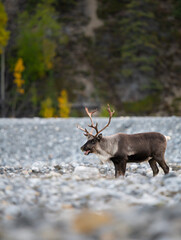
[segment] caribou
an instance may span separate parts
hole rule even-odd
[[[119,133],[109,136],[103,136],[101,132],[105,129],[110,125],[111,119],[115,111],[111,111],[109,104],[107,109],[109,114],[109,119],[107,124],[100,130],[98,130],[98,123],[94,124],[93,121],[92,116],[97,110],[89,112],[88,108],[84,108],[91,122],[91,125],[88,125],[93,131],[89,131],[79,126],[77,126],[80,130],[84,131],[84,135],[87,137],[87,141],[81,148],[85,155],[93,153],[98,156],[102,163],[109,161],[113,162],[115,169],[115,177],[124,176],[126,171],[126,167],[127,163],[141,163],[147,160],[153,172],[153,176],[157,175],[159,171],[157,164],[162,168],[165,174],[169,174],[169,168],[165,161],[165,154],[167,143],[167,137],[158,132],[148,132],[132,134]],[[93,133],[94,129],[96,133],[94,135]]]

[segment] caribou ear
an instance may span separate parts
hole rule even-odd
[[[102,134],[99,134],[98,136],[98,140],[99,142],[102,138]]]

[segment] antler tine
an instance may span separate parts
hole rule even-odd
[[[86,136],[90,135],[93,136],[91,132],[90,134],[86,128],[84,129],[78,125],[77,124],[77,128],[85,132],[84,135]]]
[[[111,105],[107,104],[108,108],[107,109],[111,118],[112,118],[112,117],[115,112],[115,111],[114,109],[112,113],[110,107],[110,106]]]
[[[88,108],[85,108],[86,112],[89,117],[91,121],[91,125],[87,125],[90,127],[96,130],[96,136],[98,132],[97,126],[98,128],[98,124],[97,122],[95,126],[92,119],[92,115],[98,110],[95,110],[91,112],[89,112]]]
[[[97,137],[98,129],[98,124],[97,122],[95,126],[93,125],[87,125],[90,127],[94,129],[95,129],[96,133],[95,137],[96,135]]]
[[[108,127],[111,121],[111,119],[113,115],[115,112],[113,109],[112,113],[109,105],[108,103],[107,108],[107,109],[109,113],[109,120],[105,127],[101,129],[101,130],[97,132],[96,136],[106,128]]]
[[[91,125],[95,125],[93,123],[92,117],[93,113],[94,113],[98,110],[95,110],[91,112],[90,113],[87,107],[85,107],[85,110],[91,121]]]
[[[88,126],[93,128],[97,130],[95,131],[98,132],[97,127],[97,123],[96,126],[94,126],[92,118],[93,113],[94,113],[98,110],[95,110],[91,112],[90,113],[87,107],[85,107],[85,110],[91,121],[91,125],[89,126],[88,124]],[[86,128],[84,129],[78,125],[77,124],[77,128],[78,128],[86,133],[83,135],[88,136],[88,135],[95,136],[92,134],[92,130],[90,133]]]

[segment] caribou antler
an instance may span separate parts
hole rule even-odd
[[[103,128],[99,131],[98,130],[98,123],[95,124],[95,126],[92,119],[92,115],[98,110],[95,110],[91,112],[90,113],[88,109],[86,106],[85,110],[90,119],[91,123],[91,125],[87,125],[91,128],[95,129],[96,133],[94,136],[92,133],[93,132],[88,132],[88,130],[86,128],[84,129],[78,125],[77,127],[81,130],[85,132],[84,135],[86,136],[90,135],[95,137],[99,135],[99,133],[103,131],[104,129],[108,127],[111,121],[111,119],[115,111],[114,112],[114,109],[112,113],[109,105],[108,103],[108,107],[107,109],[109,113],[109,120],[105,127]]]
[[[95,110],[91,112],[89,112],[88,108],[85,108],[86,112],[88,115],[91,121],[91,125],[87,125],[90,127],[94,129],[95,129],[96,133],[95,137],[96,135],[97,137],[98,129],[97,126],[98,128],[98,124],[97,122],[95,126],[92,119],[93,112],[94,113],[98,110]]]
[[[85,110],[91,121],[91,125],[88,125],[88,126],[96,129],[96,132],[98,132],[97,125],[96,123],[96,126],[94,126],[92,118],[93,113],[94,113],[98,110],[95,110],[91,112],[89,112],[88,108],[85,108]],[[77,124],[77,128],[78,128],[86,133],[83,134],[86,136],[90,136],[88,135],[93,136],[94,136],[91,131],[90,133],[86,128],[84,129],[78,125]]]
[[[109,120],[105,127],[104,127],[99,131],[96,133],[96,137],[99,133],[100,135],[100,131],[101,132],[106,128],[108,127],[111,121],[111,119],[113,115],[115,112],[113,109],[112,113],[109,105],[108,103],[107,107],[108,105],[107,109],[109,113]]]
[[[91,133],[90,134],[86,128],[84,129],[78,125],[77,124],[77,128],[85,132],[84,135],[86,136],[90,135],[93,136]]]

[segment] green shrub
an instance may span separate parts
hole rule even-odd
[[[123,103],[123,106],[126,113],[130,113],[138,115],[141,114],[147,114],[151,112],[160,102],[160,98],[159,95],[153,94],[155,95],[150,95],[141,100],[133,102],[127,102]]]

